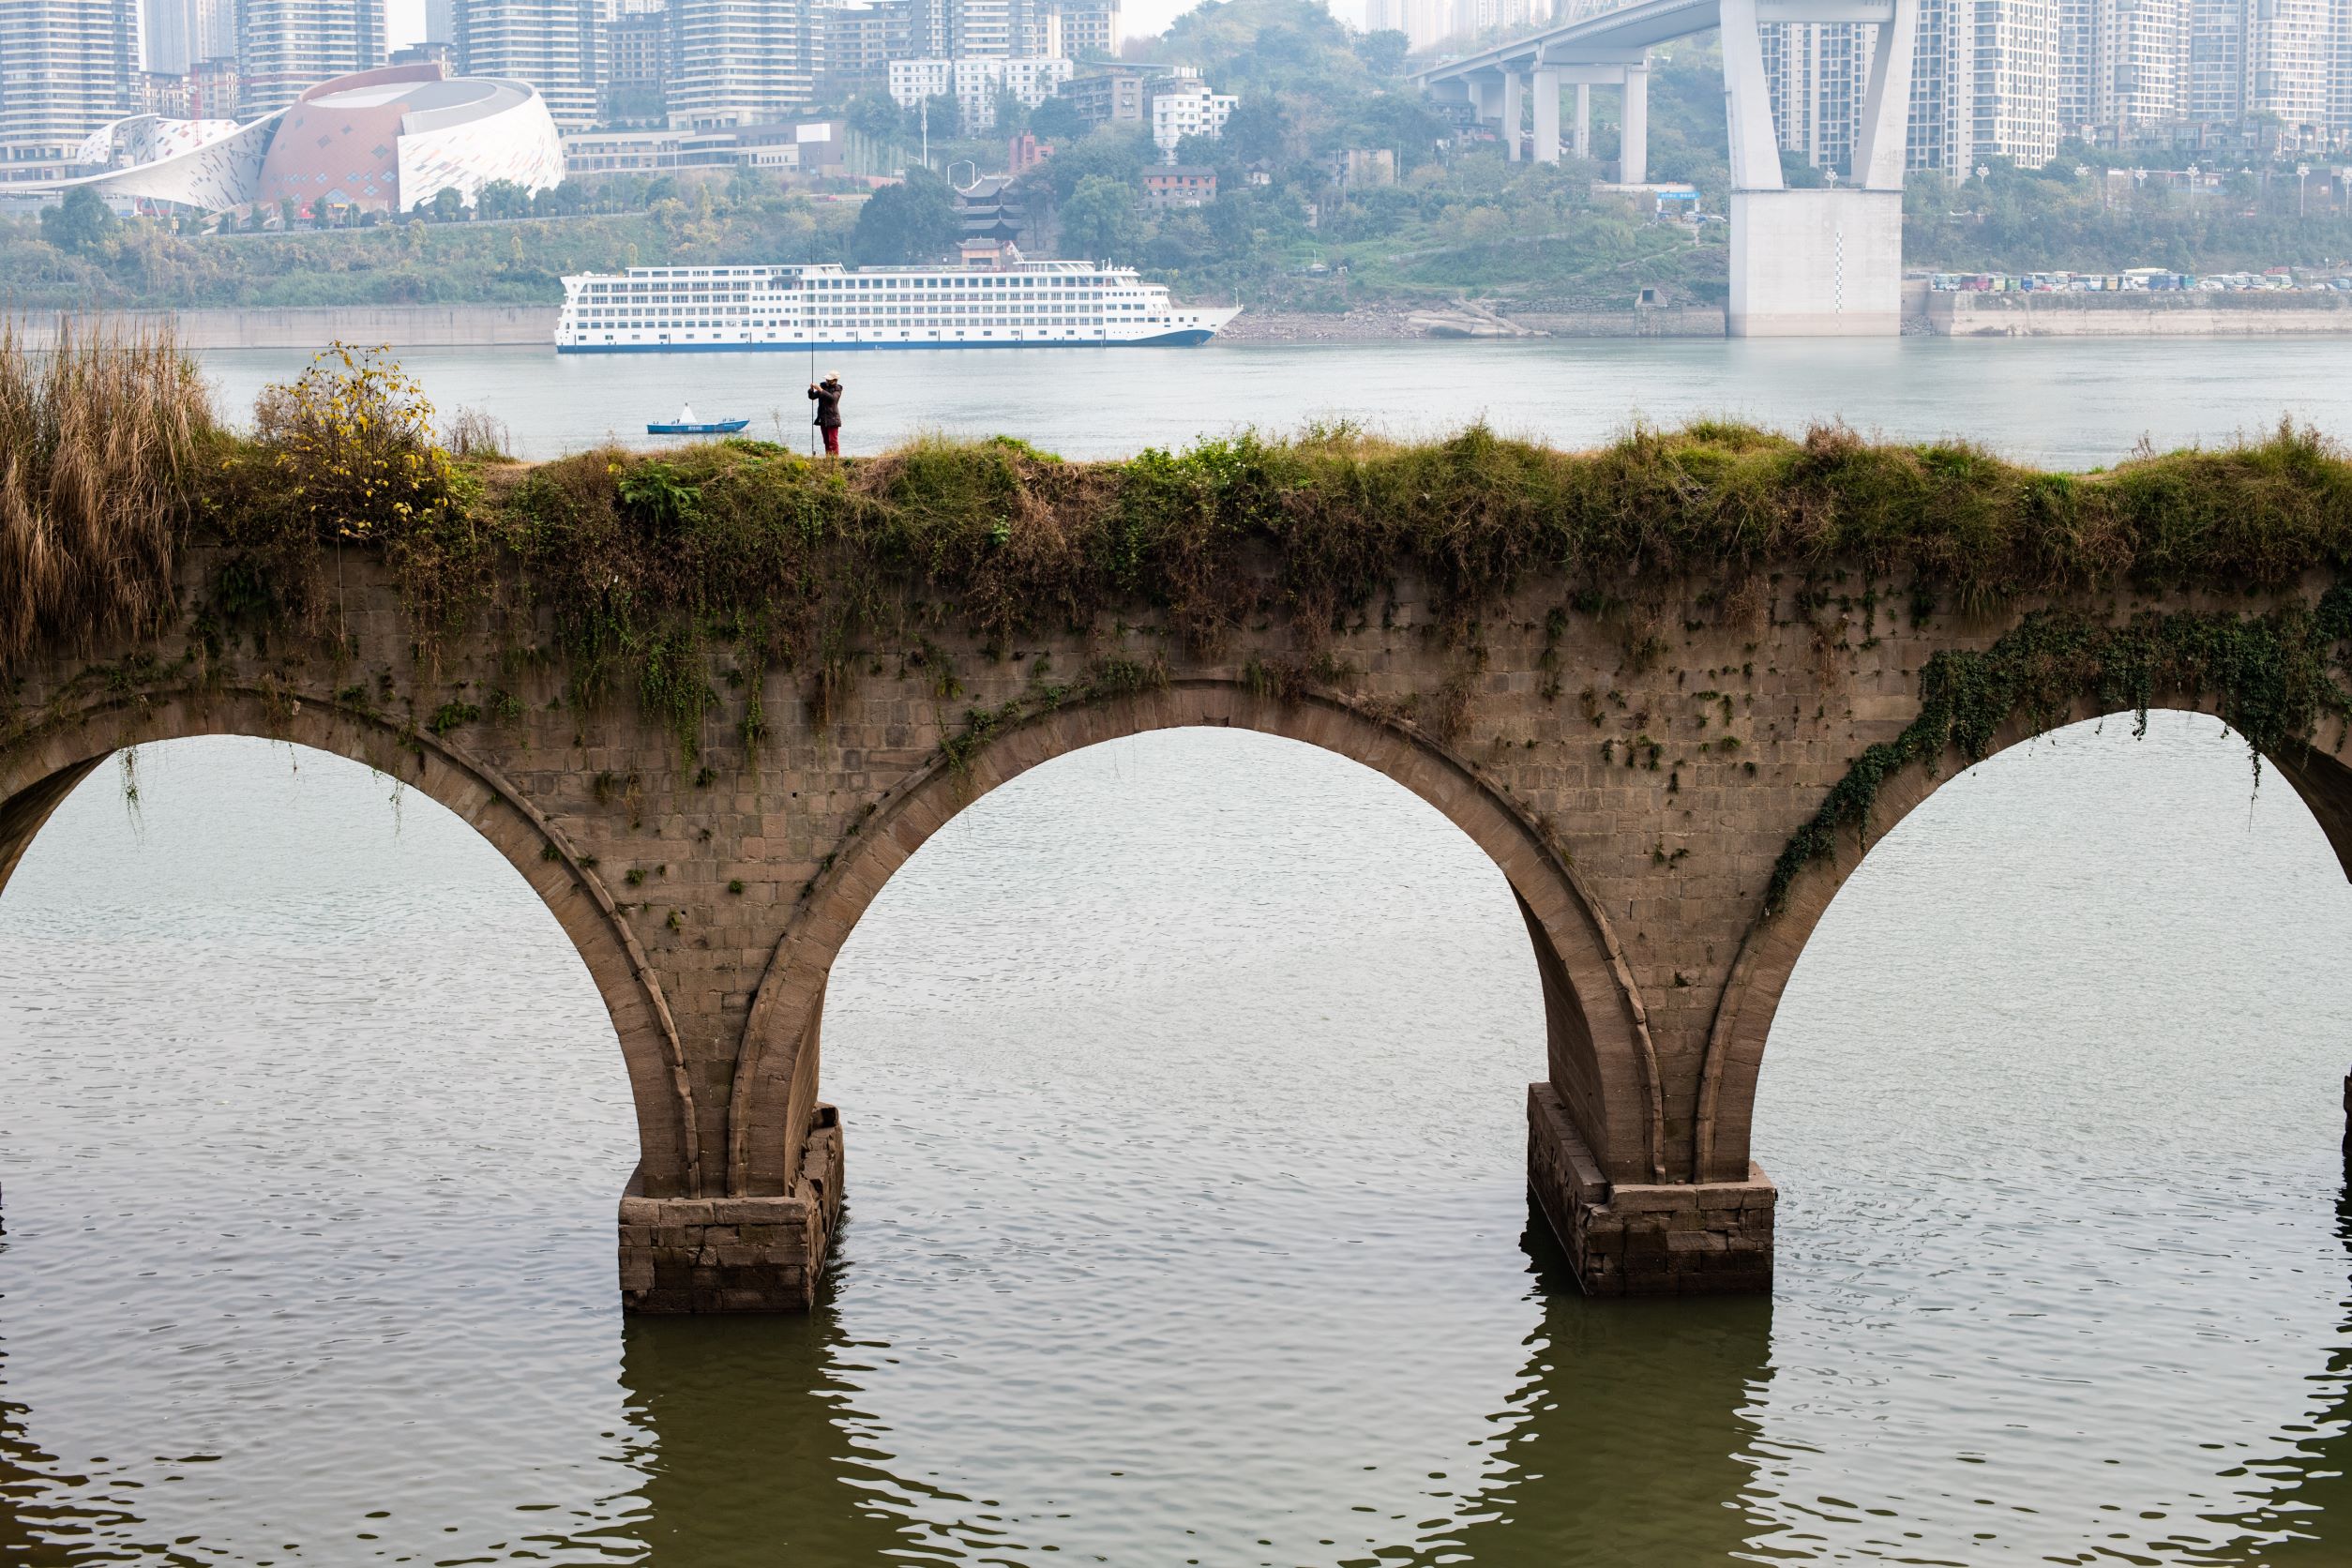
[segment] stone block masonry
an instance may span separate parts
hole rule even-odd
[[[821,1037],[828,973],[871,899],[936,831],[997,785],[1075,749],[1158,729],[1230,727],[1288,737],[1373,767],[1440,812],[1496,866],[1527,927],[1545,1022],[1528,1041],[1530,1184],[1591,1291],[1614,1296],[1765,1289],[1772,1280],[1774,1191],[1750,1157],[1756,1088],[1778,1001],[1817,920],[1868,848],[1966,762],[1946,742],[1877,773],[1863,820],[1822,830],[1816,817],[1863,756],[1913,734],[1928,676],[2063,618],[2111,629],[2181,617],[2170,661],[2230,646],[2236,670],[2344,669],[2341,608],[2317,611],[2333,577],[1987,595],[1958,610],[1884,566],[1815,557],[1568,578],[1536,553],[1471,613],[1400,568],[1366,605],[1302,626],[1282,613],[1237,617],[1213,639],[1189,635],[1164,605],[1125,600],[1056,611],[1018,634],[976,631],[928,589],[878,577],[867,586],[908,600],[867,622],[840,656],[762,657],[703,628],[691,647],[709,697],[681,718],[641,702],[634,671],[598,700],[580,695],[545,599],[489,595],[426,630],[382,552],[352,548],[338,560],[323,639],[292,626],[239,641],[220,618],[226,546],[189,544],[175,559],[177,616],[143,641],[59,640],[0,672],[0,883],[71,787],[120,748],[204,733],[264,735],[367,761],[441,803],[479,831],[551,911],[605,1002],[638,1119],[639,1168],[620,1208],[620,1287],[631,1310],[665,1313],[803,1310],[815,1299],[843,1194],[842,1121],[822,1098]],[[2352,777],[2334,722],[2265,742],[2268,764],[2309,803],[2340,855],[2352,851]],[[2215,712],[2236,700],[2189,665],[2150,664],[2150,702]],[[2098,710],[2062,693],[2001,719],[1987,750]],[[1223,570],[1263,574],[1255,604],[1291,604],[1279,541]],[[1841,504],[1834,445],[1803,469],[1824,513]],[[2036,671],[2102,668],[2053,652]]]
[[[1681,1295],[1770,1290],[1772,1274],[1773,1217],[1778,1194],[1760,1168],[1751,1164],[1747,1182],[1693,1184],[1611,1184],[1575,1130],[1556,1091],[1545,1081],[1529,1086],[1529,1179],[1530,1191],[1569,1255],[1576,1276],[1586,1293],[1596,1296]]]
[[[654,1199],[641,1196],[642,1177],[633,1180],[619,1207],[619,1273],[625,1307],[650,1314],[806,1311],[812,1306],[837,1219],[843,1192],[844,1160],[842,1134],[836,1107],[818,1106],[804,1146],[801,1173],[793,1192],[785,1196],[710,1199]]]

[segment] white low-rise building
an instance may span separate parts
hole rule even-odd
[[[1153,140],[1166,159],[1172,161],[1181,142],[1187,136],[1218,137],[1239,101],[1237,96],[1214,93],[1199,79],[1176,79],[1155,87],[1151,98],[1150,112]]]
[[[1063,57],[970,57],[955,59],[927,58],[891,61],[888,69],[889,92],[902,108],[913,108],[936,97],[951,96],[957,100],[963,129],[981,130],[995,128],[999,98],[1008,92],[1022,104],[1035,109],[1074,75],[1074,63]]]

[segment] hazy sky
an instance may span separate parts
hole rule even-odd
[[[1132,36],[1160,33],[1175,16],[1192,8],[1199,0],[1123,0],[1123,31]],[[389,44],[395,49],[421,40],[425,34],[425,0],[387,0]],[[1352,24],[1362,24],[1363,0],[1330,0],[1333,12]]]

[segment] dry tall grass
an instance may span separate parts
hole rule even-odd
[[[168,330],[128,335],[66,321],[53,349],[35,350],[8,324],[0,324],[0,670],[40,642],[58,641],[87,647],[98,636],[145,636],[160,625],[173,610],[173,555],[184,527],[201,445],[216,429],[208,389]]]

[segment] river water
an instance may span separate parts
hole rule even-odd
[[[824,1302],[808,1319],[625,1320],[613,1282],[613,1205],[635,1155],[622,1064],[585,971],[523,882],[457,818],[352,763],[255,740],[173,742],[88,779],[36,841],[0,906],[0,1561],[1117,1564],[2337,1563],[2352,1559],[2352,1217],[2340,1150],[2352,893],[2308,811],[2213,720],[2160,714],[2144,740],[2125,722],[2076,727],[1958,777],[1879,846],[1822,922],[1777,1020],[1761,1084],[1756,1154],[1784,1191],[1772,1299],[1599,1304],[1580,1299],[1523,1196],[1523,1089],[1544,1063],[1540,994],[1523,927],[1500,875],[1455,828],[1380,775],[1288,741],[1224,731],[1151,734],[1062,758],[974,804],[893,879],[841,957],[827,1003],[827,1089],[849,1130],[849,1206]]]
[[[837,354],[817,363],[845,379],[845,450],[870,453],[927,432],[1016,435],[1072,458],[1107,458],[1252,428],[1282,434],[1315,421],[1349,420],[1400,437],[1443,434],[1483,418],[1500,431],[1574,447],[1604,443],[1640,420],[1663,426],[1724,415],[1789,431],[1832,419],[1903,441],[1962,437],[2025,461],[2073,470],[2115,463],[2145,440],[2161,448],[2264,434],[2286,415],[2338,434],[2352,432],[2352,344],[2344,339],[1914,339],[1855,340],[1572,339],[1493,343],[1404,342],[1349,345],[1213,344],[1198,350],[1030,350]],[[747,417],[750,435],[806,444],[809,363],[787,353],[601,356],[512,349],[404,351],[400,357],[442,411],[485,408],[509,425],[519,455],[541,460],[611,438],[645,447],[644,423],[673,418],[689,402],[701,418]],[[241,417],[261,386],[297,375],[308,356],[286,350],[206,354],[226,410]]]

